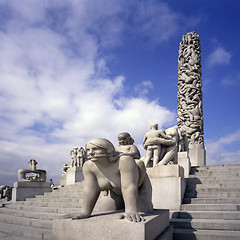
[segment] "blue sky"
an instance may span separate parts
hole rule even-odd
[[[71,160],[69,153],[73,147],[84,146],[88,140],[98,137],[105,137],[117,145],[117,135],[123,131],[128,131],[135,140],[135,144],[140,148],[142,155],[146,154],[141,146],[144,135],[151,123],[156,122],[164,129],[176,124],[177,98],[177,61],[179,44],[184,33],[195,31],[200,35],[202,58],[204,133],[208,165],[219,164],[239,164],[240,154],[239,148],[240,138],[239,106],[240,74],[240,46],[239,15],[240,5],[239,1],[183,1],[123,0],[119,1],[109,0],[47,0],[0,0],[0,165],[0,185],[10,185],[17,180],[17,169],[28,168],[27,163],[32,157],[38,161],[38,168],[47,170],[48,178],[52,178],[57,182],[61,174],[61,166],[65,163],[70,164]]]

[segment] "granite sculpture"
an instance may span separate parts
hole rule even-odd
[[[119,134],[118,137],[119,146],[116,146],[115,148],[116,152],[122,153],[120,154],[123,155],[128,155],[134,158],[135,159],[140,159],[140,153],[137,147],[133,144],[134,142],[134,140],[129,133],[125,132],[123,132]]]
[[[0,199],[7,199],[7,201],[10,201],[12,197],[12,187],[11,187],[4,185],[2,186],[0,186]]]
[[[30,181],[34,181],[45,182],[46,180],[46,170],[36,169],[36,165],[38,164],[36,160],[32,159],[28,162],[29,166],[29,169],[19,169],[18,172],[18,180],[19,182]],[[26,175],[29,174],[31,175]]]
[[[153,208],[151,197],[151,185],[148,177],[146,173],[146,169],[143,162],[140,160],[135,160],[131,155],[121,155],[121,153],[115,151],[113,144],[109,140],[102,138],[98,138],[92,140],[87,143],[85,148],[88,161],[85,162],[83,166],[84,181],[82,209],[80,213],[66,215],[62,218],[68,218],[77,219],[88,218],[91,214],[101,191],[109,191],[114,193],[115,200],[123,199],[125,207],[125,212],[121,217],[134,222],[139,222],[143,220],[142,216],[139,213],[139,211],[148,212],[152,212]],[[142,209],[139,209],[141,205]]]
[[[164,164],[166,164],[171,160],[168,158],[168,152],[172,149],[168,147],[171,147],[176,145],[176,141],[172,136],[167,134],[164,129],[158,129],[158,125],[159,124],[155,123],[150,126],[150,131],[145,134],[143,141],[143,146],[146,151],[147,151],[147,155],[144,161],[146,168],[149,164],[149,160],[153,159],[153,167],[159,164],[162,165],[161,161],[164,154],[167,154],[166,158],[164,160]]]
[[[204,144],[203,131],[203,121],[202,98],[202,79],[201,66],[200,43],[199,36],[194,31],[182,36],[182,41],[179,48],[178,67],[178,103],[177,120],[179,128],[186,133],[190,145],[193,144]]]
[[[69,169],[71,166],[69,166],[66,164],[65,163],[62,167],[62,173],[65,174],[66,174]]]
[[[86,161],[86,155],[84,149],[81,147],[75,147],[77,148],[73,148],[70,152],[71,157],[72,159],[71,163],[71,167],[82,167],[84,162]]]

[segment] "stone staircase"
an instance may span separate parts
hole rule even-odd
[[[239,240],[240,238],[240,165],[220,165],[218,166],[212,166],[196,167],[192,168],[189,178],[187,180],[187,186],[183,203],[179,212],[174,212],[170,221],[174,228],[174,240],[182,239],[183,240],[216,240]]]
[[[5,207],[0,207],[0,240],[2,236],[13,236],[7,239],[27,240],[42,239],[51,239],[52,221],[53,219],[58,218],[65,214],[70,213],[75,213],[80,212],[81,204],[82,183],[76,183],[76,184],[63,187],[59,189],[52,192],[44,193],[44,195],[38,195],[33,198],[26,199],[26,201],[19,201],[15,203],[4,203]]]
[[[224,166],[209,166],[192,168],[190,176],[187,180],[187,187],[183,204],[181,206],[181,210],[173,213],[171,223],[174,227],[174,240],[192,240],[215,240],[231,240],[240,239],[240,187],[239,183],[240,177],[240,165],[226,165]],[[82,183],[76,183],[76,184],[64,187],[49,193],[42,195],[38,195],[25,201],[20,201],[16,203],[3,202],[4,207],[0,207],[0,239],[4,238],[12,240],[28,240],[51,239],[52,220],[68,213],[73,213],[80,212],[82,192]]]

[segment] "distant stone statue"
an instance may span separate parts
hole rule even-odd
[[[130,134],[126,132],[123,132],[119,134],[118,138],[119,146],[116,146],[115,149],[118,152],[122,154],[120,155],[127,155],[131,156],[135,159],[140,159],[140,153],[138,149],[134,144],[133,146],[134,141]]]
[[[81,147],[75,147],[77,148],[73,148],[70,152],[71,158],[72,158],[71,165],[72,167],[76,166],[77,167],[82,167],[84,162],[86,161],[86,155],[84,149]]]
[[[68,169],[71,167],[66,164],[65,163],[62,167],[62,170],[63,174],[66,174],[68,170]]]
[[[142,217],[139,213],[140,210],[139,205],[141,199],[143,209],[140,211],[150,212],[154,209],[151,200],[151,185],[148,177],[146,173],[146,169],[143,162],[140,160],[136,160],[132,157],[128,155],[119,156],[121,155],[116,152],[112,143],[106,139],[102,138],[98,138],[92,140],[87,143],[85,149],[86,149],[88,161],[85,162],[83,166],[83,173],[85,178],[83,192],[83,204],[81,212],[82,213],[65,215],[63,218],[70,218],[75,219],[88,218],[91,214],[101,191],[111,191],[115,193],[116,200],[119,198],[123,198],[125,209],[124,215],[122,217],[127,219],[130,221],[138,222],[144,219]]]
[[[86,155],[85,151],[83,147],[78,147],[77,150],[77,166],[79,167],[83,167],[83,165],[86,160]]]
[[[6,197],[8,201],[10,201],[12,196],[12,188],[8,186],[3,185],[5,186],[0,186],[0,199],[6,199]]]
[[[22,169],[18,170],[18,180],[19,182],[26,181],[38,181],[45,182],[46,180],[46,171],[44,170],[36,169],[36,165],[38,164],[36,160],[32,159],[28,162],[29,165],[29,169]],[[28,173],[32,173],[34,174],[30,175],[27,176]]]
[[[147,155],[144,161],[146,168],[148,165],[150,160],[153,158],[153,167],[157,165],[160,162],[162,153],[163,153],[162,148],[164,146],[166,147],[175,145],[175,141],[171,135],[167,135],[165,131],[166,130],[160,129],[162,130],[158,130],[158,124],[155,123],[150,126],[150,131],[145,134],[143,142],[143,146],[147,151]]]
[[[158,164],[156,165],[166,165],[170,163],[172,163],[176,164],[177,162],[177,158],[178,146],[180,138],[179,134],[179,130],[177,126],[175,126],[165,130],[165,132],[170,138],[172,142],[172,144],[170,145],[162,144],[160,156],[160,160]]]
[[[77,166],[77,148],[73,148],[70,152],[71,158],[72,158],[71,165],[72,167]]]

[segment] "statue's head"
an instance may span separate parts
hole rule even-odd
[[[153,123],[150,127],[150,129],[154,129],[157,130],[158,128],[158,124],[157,123]]]
[[[119,134],[118,137],[119,145],[131,145],[135,142],[134,141],[130,134],[126,132],[123,132]]]
[[[36,166],[38,163],[35,159],[31,159],[31,161],[30,159],[28,163],[29,165],[29,169],[32,170],[36,170]]]
[[[103,158],[107,158],[110,161],[114,161],[117,159],[115,149],[113,145],[109,140],[102,138],[97,138],[92,140],[91,140],[86,144],[85,149],[87,154],[87,158],[92,161],[97,161]]]

